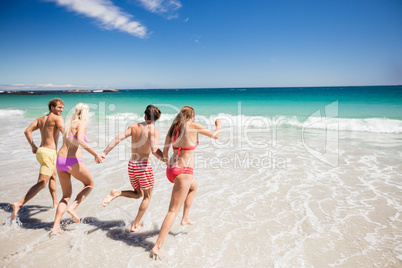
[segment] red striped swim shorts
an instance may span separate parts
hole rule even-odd
[[[133,162],[129,161],[128,166],[128,173],[131,185],[132,185],[134,189],[141,187],[142,190],[146,190],[150,189],[154,187],[154,178],[153,169],[150,163],[151,162]]]

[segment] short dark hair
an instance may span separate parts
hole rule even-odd
[[[157,121],[160,117],[162,113],[161,112],[156,106],[152,105],[148,105],[146,108],[145,112],[144,110],[145,118],[146,120],[155,121]]]
[[[64,103],[62,99],[58,98],[55,98],[48,102],[49,112],[51,109],[51,107],[56,107],[58,102],[60,102],[63,106],[64,104]]]

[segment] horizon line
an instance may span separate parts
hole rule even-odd
[[[0,93],[11,92],[73,92],[80,93],[87,91],[91,92],[96,91],[107,91],[111,92],[117,90],[182,90],[205,89],[253,89],[276,88],[336,88],[336,87],[340,88],[347,87],[347,88],[354,87],[395,87],[402,86],[402,84],[393,84],[391,85],[351,85],[345,86],[347,85],[339,86],[330,85],[322,86],[263,86],[241,87],[169,87],[163,88],[165,87],[155,88],[104,88],[106,89],[98,88],[90,88],[86,87],[85,89],[80,87],[68,89],[65,88],[61,89],[56,88],[38,89],[3,89],[5,90],[0,89]]]

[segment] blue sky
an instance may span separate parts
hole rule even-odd
[[[198,0],[0,0],[0,90],[12,89],[125,88],[187,88],[210,87],[254,87],[396,85],[402,85],[402,1],[396,0]]]

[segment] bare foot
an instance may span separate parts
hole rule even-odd
[[[14,203],[13,205],[12,203],[13,211],[11,217],[12,220],[16,219],[18,212],[19,211],[21,207],[16,203]]]
[[[50,235],[55,236],[53,235],[57,235],[63,233],[63,231],[60,227],[60,226],[56,227],[55,227],[51,229],[51,231]]]
[[[105,198],[103,202],[103,206],[105,207],[113,200],[117,197],[121,195],[121,192],[117,190],[113,189]]]
[[[137,232],[141,229],[141,225],[135,225],[133,224],[130,229],[130,232]]]
[[[80,221],[79,217],[75,214],[75,211],[68,209],[67,212],[68,213],[72,216],[72,218],[75,223],[79,223]]]
[[[196,223],[192,221],[187,218],[188,219],[182,219],[181,224],[181,225],[185,226],[183,225],[192,225]]]
[[[163,257],[162,250],[163,249],[159,248],[155,245],[152,250],[151,253],[151,257],[156,260],[159,258]]]

